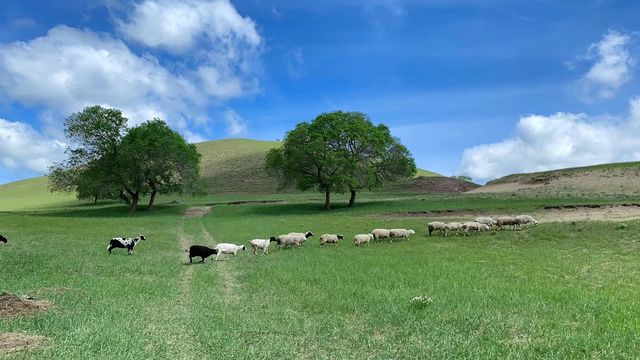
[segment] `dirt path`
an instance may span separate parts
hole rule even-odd
[[[238,303],[240,299],[238,295],[238,287],[235,278],[237,275],[233,267],[232,261],[226,261],[221,259],[226,258],[230,255],[224,254],[220,255],[218,263],[216,264],[220,278],[220,289],[223,295],[223,300],[232,305]],[[218,243],[210,233],[206,229],[203,223],[200,221],[202,236],[208,246],[214,246]]]

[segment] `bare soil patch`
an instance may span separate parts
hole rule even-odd
[[[4,292],[0,294],[0,318],[13,318],[21,316],[29,316],[39,311],[43,311],[48,309],[52,306],[51,302],[43,300],[38,300],[24,299],[9,293]]]
[[[430,177],[420,176],[409,180],[399,181],[394,184],[388,184],[386,188],[389,190],[400,190],[410,192],[437,192],[460,193],[469,191],[480,187],[477,184],[466,181],[442,176]]]
[[[541,223],[555,222],[584,221],[620,221],[640,219],[640,204],[600,205],[596,204],[585,205],[548,206],[530,213]],[[502,213],[500,211],[488,213],[480,210],[438,210],[434,211],[420,211],[398,212],[385,213],[381,215],[382,217],[401,218],[421,218],[440,219],[444,220],[451,219],[471,219],[477,216],[490,216],[515,215],[506,212]]]
[[[46,338],[44,336],[23,334],[24,333],[0,333],[0,354],[5,353],[14,353],[20,351],[27,350],[39,347]]]
[[[184,211],[184,217],[187,218],[200,218],[205,215],[211,212],[213,207],[209,206],[205,206],[203,207],[195,207],[189,208]]]
[[[278,203],[282,203],[286,201],[284,200],[240,200],[238,201],[220,202],[206,204],[210,206],[219,205],[233,205],[254,204],[259,204]]]

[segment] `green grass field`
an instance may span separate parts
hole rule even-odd
[[[369,193],[354,210],[339,205],[331,212],[320,211],[319,194],[253,196],[249,195],[182,199],[183,205],[162,205],[153,213],[142,212],[129,218],[123,205],[92,206],[64,201],[56,206],[0,213],[0,231],[10,239],[8,244],[0,246],[1,291],[53,301],[53,309],[32,316],[0,321],[0,332],[20,332],[48,337],[40,348],[11,355],[12,359],[172,359],[179,358],[279,359],[529,358],[636,358],[640,352],[640,262],[639,221],[626,222],[626,228],[612,222],[582,222],[546,224],[520,231],[503,231],[467,237],[426,236],[426,218],[393,216],[389,213],[430,210],[465,210],[512,213],[532,211],[548,204],[575,204],[585,199],[536,199],[490,196]],[[184,250],[191,244],[242,243],[280,233],[308,230],[317,234],[300,248],[280,250],[273,246],[268,256],[253,256],[249,250],[225,261],[189,265]],[[382,242],[355,249],[350,239],[354,234],[367,232],[376,227],[413,227],[418,233],[408,241]],[[130,257],[121,248],[108,257],[106,250],[108,239],[114,236],[136,236],[139,232],[148,236]],[[184,218],[181,213],[186,207],[216,202],[204,218]],[[341,233],[348,238],[337,246],[319,247],[318,238],[321,233]],[[434,302],[421,308],[408,303],[415,296],[430,296]],[[282,203],[221,204],[239,200],[279,199]]]

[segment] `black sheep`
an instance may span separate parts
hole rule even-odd
[[[0,242],[7,243],[8,239],[7,241],[7,238],[0,234]]]
[[[217,249],[213,249],[205,246],[196,245],[192,245],[188,250],[190,263],[192,263],[192,258],[195,257],[200,257],[202,258],[202,262],[204,262],[206,258],[212,255],[216,255],[219,251]]]

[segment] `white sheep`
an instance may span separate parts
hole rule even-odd
[[[332,243],[336,244],[336,247],[338,245],[338,241],[344,239],[344,235],[332,234],[322,234],[320,238],[320,244],[321,246],[325,244],[326,243]]]
[[[517,226],[528,225],[537,225],[538,223],[536,219],[529,215],[519,215],[515,217],[515,223]]]
[[[222,253],[229,254],[237,255],[237,252],[241,250],[246,250],[246,249],[245,245],[238,245],[227,243],[221,243],[216,245],[214,248],[217,252],[215,260],[219,259],[218,258]]]
[[[276,236],[276,240],[279,248],[283,248],[289,246],[294,246],[298,247],[306,240],[306,236],[301,233],[292,233],[286,234]]]
[[[463,235],[465,236],[469,235],[469,231],[471,230],[475,230],[477,232],[484,230],[482,229],[487,229],[488,231],[488,225],[479,223],[480,222],[472,221],[471,222],[467,222],[462,224],[462,229],[464,230]]]
[[[404,238],[408,239],[410,235],[415,234],[415,231],[412,229],[406,230],[408,229],[391,229],[389,230],[390,234],[390,238]]]
[[[370,233],[372,234],[374,239],[382,239],[389,238],[390,236],[390,231],[387,229],[375,229]]]
[[[508,216],[501,216],[496,219],[496,223],[499,230],[500,229],[505,226],[512,226],[513,229],[515,229],[516,223],[516,221],[514,217]]]
[[[301,241],[300,240],[300,245],[304,243],[309,237],[313,237],[314,235],[312,232],[308,231],[309,232],[301,233],[295,232],[291,232],[287,235],[296,235],[300,237]]]
[[[496,225],[497,221],[494,219],[490,217],[482,216],[480,216],[475,218],[475,221],[480,223],[488,225],[490,228]]]
[[[262,250],[262,254],[264,255],[268,254],[268,248],[271,242],[273,241],[277,241],[276,237],[273,236],[269,238],[271,239],[254,239],[250,241],[250,244],[253,250],[253,255],[257,255],[256,251],[257,249],[261,249]]]
[[[451,222],[446,224],[445,223],[445,228],[444,233],[445,231],[445,236],[448,237],[450,232],[455,231],[456,231],[456,234],[459,234],[459,230],[463,229],[462,228],[462,223],[458,222]]]
[[[374,234],[358,234],[353,237],[354,243],[355,246],[359,246],[365,244],[370,244],[370,243],[374,238]]]
[[[434,231],[440,231],[444,233],[446,224],[444,222],[434,221],[436,222],[432,222],[428,223],[428,227],[429,235],[430,237]]]

